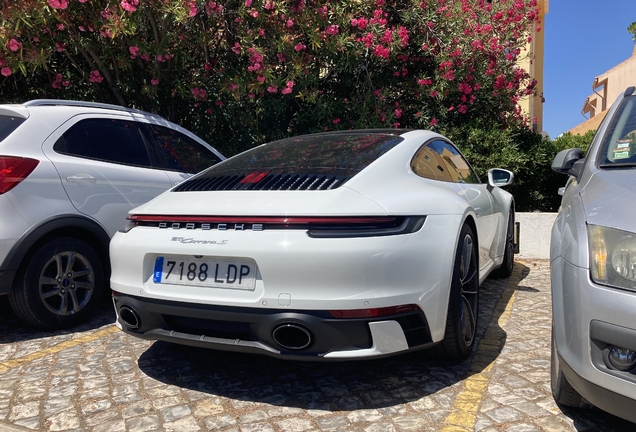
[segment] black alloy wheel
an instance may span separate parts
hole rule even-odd
[[[469,356],[473,347],[476,333],[479,308],[479,286],[477,246],[472,229],[468,225],[464,225],[461,231],[455,257],[448,308],[445,336],[441,343],[434,348],[436,353],[439,357],[456,360],[460,360]]]

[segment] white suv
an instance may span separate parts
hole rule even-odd
[[[199,171],[225,159],[219,152],[192,133],[154,114],[112,105],[73,101],[51,100],[34,100],[20,105],[0,105],[0,295],[8,294],[12,308],[20,319],[34,326],[53,329],[70,327],[87,318],[98,302],[110,272],[108,244],[113,234],[124,224],[129,210],[147,201]]]

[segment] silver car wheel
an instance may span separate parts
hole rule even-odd
[[[57,315],[64,316],[75,314],[85,307],[92,297],[95,286],[94,273],[89,261],[81,254],[71,251],[65,251],[54,255],[44,266],[39,278],[39,292],[41,300],[48,310]]]

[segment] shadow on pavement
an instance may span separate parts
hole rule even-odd
[[[161,342],[156,342],[143,353],[138,362],[139,368],[147,375],[164,383],[223,397],[244,401],[307,409],[338,410],[352,410],[386,408],[415,401],[456,384],[475,371],[475,364],[486,366],[497,357],[501,350],[491,351],[485,363],[482,352],[477,351],[466,361],[456,362],[434,359],[426,352],[416,352],[382,359],[333,363],[322,362],[318,363],[285,361],[265,356],[241,354],[203,349]],[[489,279],[482,285],[477,344],[487,331],[498,329],[501,334],[501,348],[505,341],[505,332],[496,324],[519,283],[529,272],[528,268],[518,263],[511,279]],[[474,361],[479,356],[480,362]]]
[[[115,322],[115,314],[110,293],[110,289],[106,289],[101,299],[99,304],[90,320],[72,328],[63,330],[52,330],[50,331],[36,328],[29,326],[18,319],[12,310],[9,303],[8,296],[0,296],[0,344],[5,344],[25,341],[92,330]]]

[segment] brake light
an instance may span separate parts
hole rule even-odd
[[[32,171],[36,168],[40,161],[38,160],[27,158],[8,156],[0,156],[0,194],[6,193],[30,175]]]

